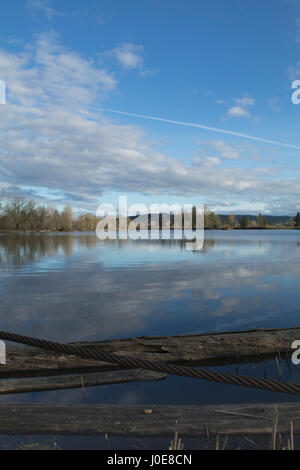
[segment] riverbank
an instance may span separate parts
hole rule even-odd
[[[273,226],[268,227],[249,227],[245,229],[239,227],[233,228],[227,228],[223,227],[217,228],[211,228],[205,227],[204,231],[268,231],[275,230],[292,231],[296,231],[300,230],[300,227],[295,227]],[[62,230],[57,231],[53,230],[8,230],[0,229],[0,233],[9,234],[36,234],[69,233],[77,233],[96,232],[96,230],[70,230],[66,231]],[[174,227],[169,229],[171,232],[175,231]],[[116,232],[119,233],[119,229],[117,227]]]

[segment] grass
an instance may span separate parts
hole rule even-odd
[[[184,450],[184,445],[177,431],[175,431],[174,439],[170,444],[169,450]]]
[[[274,409],[271,437],[270,438],[269,450],[295,450],[294,439],[294,425],[293,421],[290,421],[290,431],[288,436],[285,436],[285,441],[281,433],[278,432],[278,421],[279,415],[277,406]],[[184,445],[182,440],[179,436],[178,431],[175,431],[174,435],[174,439],[170,442],[169,450],[184,450]],[[218,434],[216,437],[214,449],[218,451],[221,450],[226,450],[228,442],[229,436],[225,436],[223,441],[221,444],[221,439]],[[260,450],[258,443],[248,437],[242,438],[249,443],[255,450]],[[209,442],[210,438],[207,426],[206,424],[207,439]],[[240,450],[240,446],[235,450]]]

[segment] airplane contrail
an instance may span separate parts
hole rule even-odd
[[[99,107],[102,111],[133,117],[151,120],[169,123],[184,126],[199,128],[205,130],[234,136],[247,139],[261,142],[278,146],[282,147],[295,149],[300,151],[300,146],[293,145],[263,138],[249,135],[242,133],[219,128],[217,128],[200,124],[188,122],[172,120],[164,118],[131,113],[123,111]]]

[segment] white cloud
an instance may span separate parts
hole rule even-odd
[[[113,52],[116,58],[121,65],[126,69],[143,69],[143,60],[142,56],[143,52],[143,46],[137,45],[130,43],[124,43],[114,49]]]
[[[254,99],[247,96],[246,96],[242,98],[234,98],[235,106],[231,107],[227,112],[227,115],[231,117],[238,117],[236,118],[244,117],[248,118],[252,116],[251,115],[250,113],[246,108],[253,106],[255,104],[255,100]]]
[[[220,159],[217,157],[206,157],[204,160],[204,165],[208,167],[212,167],[220,165],[221,163]]]
[[[153,148],[141,127],[115,124],[101,114],[91,111],[94,101],[100,102],[118,86],[113,74],[93,62],[60,45],[56,35],[40,35],[35,44],[25,47],[22,53],[15,54],[0,50],[0,70],[8,88],[7,104],[1,108],[0,121],[1,148],[0,153],[0,185],[10,190],[31,191],[33,187],[38,187],[46,199],[50,194],[52,199],[61,197],[94,211],[100,196],[110,191],[131,192],[163,195],[198,196],[204,202],[212,198],[220,200],[246,200],[253,202],[270,200],[270,204],[277,204],[279,193],[281,207],[288,207],[299,202],[300,191],[297,172],[292,179],[272,179],[260,169],[234,168],[224,168],[217,157],[205,157],[188,163],[183,159],[171,157]],[[238,158],[239,153],[223,141],[214,141],[215,149],[219,151],[221,158]]]
[[[50,6],[50,4],[49,0],[28,0],[27,5],[28,7],[34,11],[38,12],[45,15],[49,20],[53,18],[54,16],[61,15],[61,13],[57,11]]]
[[[300,75],[300,60],[293,65],[288,68],[288,74],[291,81],[298,80]]]
[[[11,38],[7,40],[7,42],[8,44],[16,46],[21,44],[23,41],[22,39],[18,38]]]
[[[251,116],[249,112],[243,108],[239,106],[233,106],[235,107],[231,107],[227,112],[228,115],[232,117],[249,117]]]
[[[281,109],[279,105],[279,99],[276,95],[275,97],[271,98],[268,99],[267,102],[269,106],[270,106],[273,111],[279,112]]]
[[[255,100],[252,98],[248,97],[245,97],[241,98],[237,98],[235,101],[237,105],[244,108],[245,107],[249,106],[253,106],[255,104]]]
[[[55,33],[48,35],[41,35],[34,45],[27,46],[24,53],[12,54],[0,50],[0,66],[2,70],[2,75],[7,84],[10,100],[17,105],[32,106],[35,113],[43,113],[43,108],[37,109],[36,105],[64,104],[70,106],[77,104],[88,105],[97,92],[103,94],[115,88],[117,82],[115,78],[104,69],[96,67],[93,61],[81,57],[77,54],[61,46]]]
[[[219,151],[222,158],[229,159],[239,159],[241,155],[228,144],[222,140],[216,140],[211,142],[212,147]]]

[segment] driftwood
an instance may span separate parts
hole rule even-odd
[[[100,348],[104,351],[127,355],[140,356],[146,359],[191,365],[195,364],[204,366],[252,361],[257,362],[274,357],[276,353],[284,357],[289,356],[292,342],[300,338],[300,327],[276,330],[257,330],[223,333],[218,333],[197,335],[161,337],[144,337],[89,343],[76,343],[92,348]],[[120,370],[121,366],[65,355],[27,347],[17,347],[7,344],[7,365],[0,365],[0,378],[35,376],[41,376],[62,375],[83,372],[87,373]]]
[[[83,388],[95,386],[133,382],[138,381],[150,381],[161,380],[165,378],[166,374],[158,372],[139,369],[134,370],[105,372],[86,374],[77,374],[61,376],[42,377],[18,379],[10,379],[0,381],[0,394],[13,394],[52,390],[76,388]]]
[[[110,435],[145,437],[174,436],[174,431],[178,431],[181,436],[204,436],[229,435],[233,436],[242,435],[268,435],[272,434],[275,404],[196,406],[127,406],[105,405],[74,405],[38,404],[7,404],[0,404],[0,434],[6,434],[23,435],[27,434],[34,435],[42,434],[53,435],[102,435],[106,433]],[[290,422],[293,421],[294,434],[300,433],[300,403],[283,403],[276,405],[278,412],[277,433],[288,433],[290,429]]]

